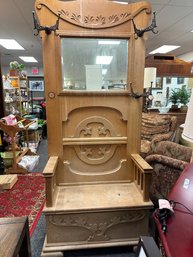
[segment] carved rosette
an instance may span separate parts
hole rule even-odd
[[[95,117],[88,118],[79,123],[77,127],[76,126],[75,136],[76,138],[80,138],[85,139],[91,139],[90,144],[86,145],[83,145],[75,146],[75,150],[77,155],[79,159],[88,164],[96,165],[105,163],[107,161],[112,157],[115,152],[117,146],[116,145],[108,144],[107,141],[105,145],[105,138],[109,138],[115,136],[116,136],[113,126],[110,121],[102,117],[94,116]],[[104,143],[102,144],[95,144],[95,140],[97,137],[100,141],[100,137],[104,139]]]
[[[49,216],[49,223],[50,223],[55,226],[70,228],[71,227],[76,227],[78,232],[79,229],[81,229],[89,231],[87,241],[90,242],[98,241],[103,240],[108,241],[112,239],[109,233],[107,231],[115,226],[117,226],[128,223],[135,223],[139,222],[144,219],[146,215],[145,211],[131,211],[126,214],[117,214],[112,217],[112,216],[107,220],[96,222],[95,218],[93,222],[87,216],[73,215],[69,216],[61,215]]]

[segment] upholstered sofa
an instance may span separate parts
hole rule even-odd
[[[152,151],[153,152],[144,159],[151,165],[153,169],[151,186],[150,187],[150,198],[156,207],[158,203],[158,199],[162,198],[166,198],[168,194],[186,165],[192,161],[192,155],[193,151],[191,148],[183,146],[173,142],[167,141],[161,141],[154,144]]]
[[[152,148],[154,148],[154,144],[155,144],[160,141],[173,141],[175,136],[175,134],[177,127],[177,120],[176,116],[169,115],[165,115],[146,113],[142,113],[142,117],[141,136],[141,150],[140,152],[142,157],[144,158],[152,152]]]

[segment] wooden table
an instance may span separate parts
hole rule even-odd
[[[167,257],[193,257],[193,217],[188,210],[181,205],[177,204],[174,210],[174,215],[167,218],[167,230],[165,234],[163,233],[161,224],[160,224],[156,214],[157,209],[154,214],[154,218],[156,225],[157,230],[158,228],[158,235],[161,241],[165,253]],[[183,172],[180,176],[175,185],[169,194],[168,199],[182,204],[188,208],[193,213],[193,183],[193,163],[187,165]]]
[[[28,218],[26,217],[21,217],[17,218],[13,217],[15,218],[0,218],[0,257],[17,257],[19,253],[19,257],[31,257],[30,239],[29,234]]]

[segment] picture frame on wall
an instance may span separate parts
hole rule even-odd
[[[177,84],[183,84],[184,82],[184,77],[177,77]]]
[[[172,81],[171,77],[166,77],[166,84],[171,84],[171,79]]]
[[[43,78],[35,77],[34,78],[32,77],[30,78],[29,79],[29,91],[44,91],[44,80]]]
[[[156,83],[155,87],[151,88],[154,89],[162,89],[163,85],[163,78],[161,77],[156,77]]]

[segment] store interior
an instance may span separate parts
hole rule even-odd
[[[134,257],[192,256],[186,247],[192,239],[192,233],[187,229],[192,221],[193,206],[191,199],[193,188],[191,184],[193,164],[193,32],[192,21],[193,3],[187,0],[182,2],[175,0],[156,1],[152,0],[146,2],[123,0],[116,1],[106,0],[43,0],[15,1],[4,2],[0,11],[0,99],[0,224],[2,228],[0,238],[7,236],[10,240],[1,240],[0,245],[4,251],[2,256],[49,257],[75,256]],[[15,51],[7,46],[10,39],[20,44]],[[169,51],[154,50],[164,45],[176,47]],[[187,238],[183,244],[179,243],[185,234]],[[176,227],[183,232],[176,234]],[[32,58],[28,62],[25,57]]]

